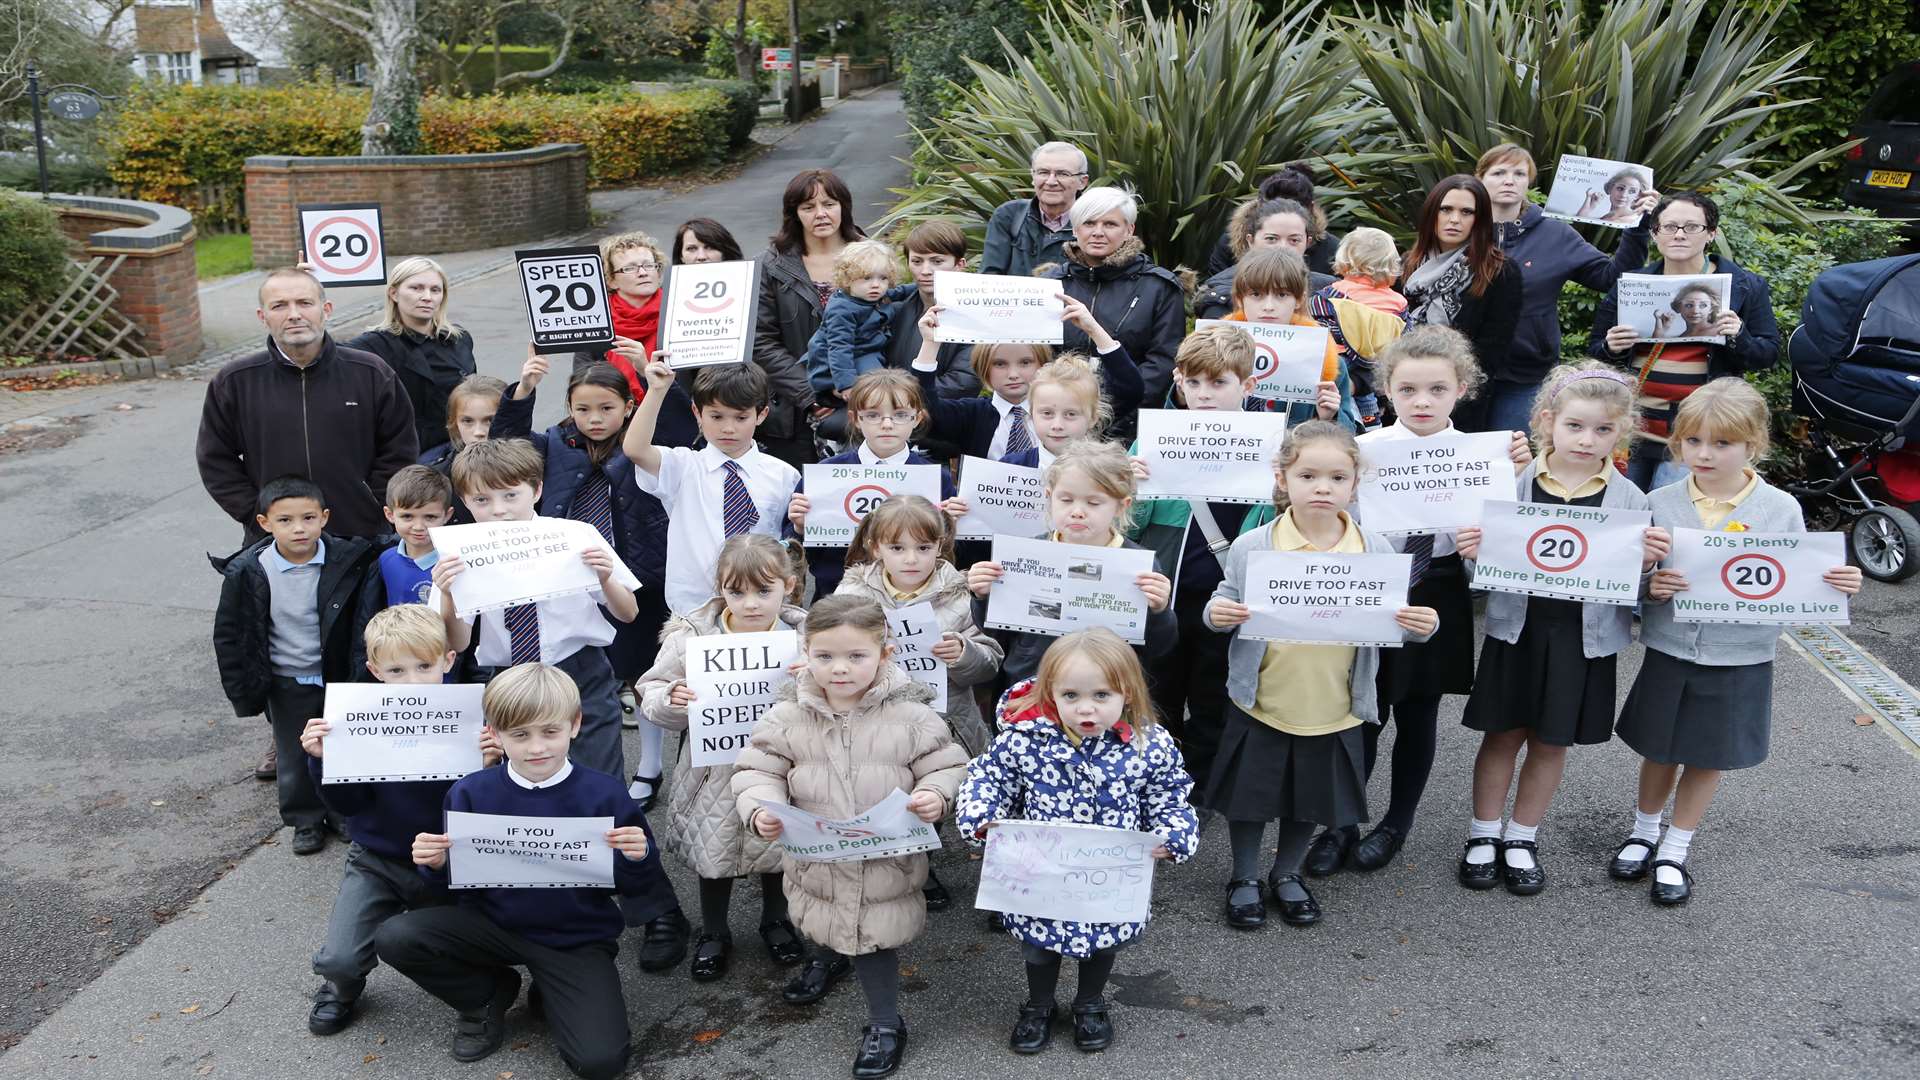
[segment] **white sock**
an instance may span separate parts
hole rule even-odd
[[[1516,869],[1532,869],[1536,864],[1532,853],[1524,849],[1506,848],[1503,853],[1506,865]],[[1504,841],[1534,841],[1537,834],[1538,826],[1525,826],[1515,821],[1510,821],[1506,826],[1503,836]]]
[[[1502,824],[1501,820],[1484,821],[1476,817],[1471,819],[1470,832],[1470,839],[1493,838],[1498,839],[1501,835]],[[1475,845],[1469,848],[1465,857],[1468,865],[1484,865],[1494,860],[1498,848],[1488,845]]]
[[[1648,841],[1650,846],[1660,840],[1662,818],[1659,810],[1650,815],[1635,808],[1635,825],[1630,836],[1635,839]]]
[[[1695,830],[1687,830],[1676,827],[1669,827],[1660,843],[1656,858],[1660,860],[1669,860],[1679,863],[1685,863]],[[1661,884],[1680,885],[1684,879],[1680,871],[1672,867],[1660,867],[1656,869],[1656,878]]]
[[[651,723],[642,721],[638,729],[641,752],[640,760],[634,773],[634,782],[630,788],[630,794],[637,800],[653,793],[653,784],[640,782],[642,777],[660,776],[663,763],[663,730]]]

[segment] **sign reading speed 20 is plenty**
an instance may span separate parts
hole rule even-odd
[[[1689,586],[1671,599],[1675,621],[1760,624],[1849,623],[1848,597],[1823,581],[1825,571],[1845,564],[1844,538],[1838,533],[1711,532],[1697,529],[1675,528],[1671,553],[1664,566],[1683,573]]]
[[[1472,585],[1477,588],[1599,603],[1634,604],[1638,597],[1645,529],[1652,523],[1650,511],[1489,500],[1482,505],[1482,535]]]
[[[614,338],[601,257],[594,246],[515,251],[516,258],[526,298],[535,349],[541,354],[562,353],[611,344]]]

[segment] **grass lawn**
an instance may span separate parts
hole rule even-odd
[[[196,237],[196,257],[198,277],[203,280],[218,278],[252,270],[251,237],[245,233],[220,234],[202,233]]]

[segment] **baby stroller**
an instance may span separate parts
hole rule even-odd
[[[1802,320],[1789,341],[1794,411],[1805,418],[1813,452],[1806,481],[1785,487],[1802,500],[1812,529],[1844,529],[1855,561],[1873,579],[1897,583],[1920,569],[1920,523],[1900,504],[1920,501],[1920,452],[1907,449],[1920,413],[1920,254],[1831,267],[1815,278],[1801,311]]]

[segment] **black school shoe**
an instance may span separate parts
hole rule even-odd
[[[1267,880],[1268,886],[1283,921],[1293,926],[1309,926],[1321,920],[1323,912],[1298,874],[1270,875]],[[1281,885],[1289,882],[1298,885],[1306,895],[1304,900],[1293,901],[1281,897]]]
[[[789,919],[782,918],[762,925],[759,931],[771,960],[779,966],[790,966],[804,958],[804,949],[796,929]]]
[[[693,958],[690,965],[690,976],[694,981],[707,982],[718,980],[726,974],[733,941],[730,936],[702,933],[693,949]]]
[[[1497,860],[1506,889],[1514,895],[1529,896],[1537,894],[1543,890],[1545,882],[1544,870],[1539,861],[1537,845],[1535,841],[1503,840],[1500,845],[1502,854]],[[1515,868],[1505,861],[1504,852],[1511,849],[1525,850],[1532,856],[1534,864],[1531,868]]]
[[[690,924],[681,910],[676,909],[646,923],[643,944],[638,961],[640,969],[647,972],[660,972],[673,968],[685,957],[691,932]]]
[[[1406,839],[1406,832],[1391,825],[1382,824],[1374,829],[1355,846],[1350,856],[1350,861],[1355,868],[1367,872],[1377,871],[1389,864],[1401,849]]]
[[[1256,879],[1236,879],[1227,884],[1228,897],[1225,908],[1226,920],[1231,927],[1238,929],[1257,929],[1264,926],[1266,921],[1266,908],[1260,889],[1260,882]],[[1254,889],[1255,899],[1247,904],[1235,905],[1231,899],[1233,892],[1248,888]]]
[[[907,1039],[906,1026],[903,1017],[894,1025],[870,1023],[863,1028],[862,1038],[852,1066],[852,1075],[863,1080],[891,1075],[901,1064]]]
[[[1652,881],[1650,896],[1655,905],[1674,906],[1685,904],[1690,898],[1692,877],[1684,863],[1668,859],[1655,859],[1649,868],[1654,871],[1661,867],[1673,867],[1681,873],[1681,880],[1678,884],[1668,885],[1660,881],[1656,873],[1650,875]]]
[[[1053,1026],[1059,1015],[1058,1003],[1050,1002],[1044,1006],[1023,1004],[1009,1040],[1010,1048],[1016,1053],[1028,1055],[1040,1053],[1049,1046],[1053,1035]]]
[[[322,822],[309,825],[298,826],[294,829],[291,842],[291,849],[294,855],[301,856],[315,854],[325,849],[327,845],[327,828]]]
[[[926,909],[930,912],[944,911],[952,906],[952,898],[950,892],[938,879],[929,865],[927,879],[922,891]]]
[[[518,995],[521,981],[519,973],[511,968],[504,968],[496,977],[493,997],[483,1009],[459,1013],[455,1036],[450,1053],[454,1059],[463,1062],[479,1061],[497,1051],[504,1041],[506,1013]]]
[[[1356,842],[1357,830],[1352,826],[1324,829],[1310,846],[1303,864],[1303,871],[1308,876],[1318,878],[1328,877],[1340,870],[1345,864]]]
[[[1635,882],[1644,879],[1657,852],[1658,840],[1646,840],[1630,836],[1618,849],[1608,868],[1609,875],[1616,880]],[[1630,857],[1628,852],[1636,847],[1643,850],[1639,857]]]
[[[1072,1007],[1074,1046],[1083,1052],[1095,1052],[1103,1050],[1113,1043],[1114,1030],[1109,1014],[1109,1004],[1102,998],[1086,1003],[1076,1003]]]
[[[338,1033],[351,1023],[355,1010],[355,1000],[342,996],[338,987],[331,982],[325,982],[316,993],[313,1005],[309,1015],[308,1026],[311,1033],[317,1036],[330,1036]]]
[[[1500,841],[1493,837],[1472,837],[1466,843],[1458,867],[1458,879],[1461,885],[1471,890],[1483,890],[1491,888],[1500,883],[1502,860],[1499,853]],[[1470,863],[1465,856],[1477,846],[1487,846],[1496,849],[1494,858],[1484,863]]]
[[[787,1003],[798,1005],[812,1004],[822,999],[834,984],[846,977],[852,970],[850,959],[836,954],[830,954],[830,959],[825,954],[809,957],[799,973],[783,987],[782,996]]]

